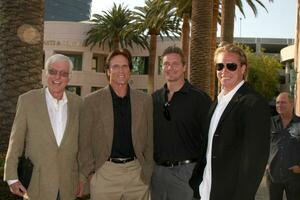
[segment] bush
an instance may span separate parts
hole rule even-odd
[[[247,81],[260,93],[269,101],[273,99],[273,97],[277,95],[279,91],[278,89],[279,87],[279,75],[278,71],[282,66],[278,60],[277,58],[270,56],[266,55],[262,52],[263,53],[255,54],[248,46],[242,45],[244,46],[241,46],[244,50],[247,56],[248,60],[248,68]]]

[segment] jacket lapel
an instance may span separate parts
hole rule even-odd
[[[58,147],[54,133],[51,123],[48,111],[47,102],[46,104],[45,88],[41,89],[41,94],[39,102],[36,103],[37,109],[38,110],[39,110],[41,116],[41,120],[43,121],[45,129],[45,134],[49,136],[51,141],[55,144],[56,147]],[[40,107],[40,109],[37,108]]]
[[[140,116],[141,112],[140,108],[142,108],[141,102],[136,94],[134,90],[130,89],[130,93],[131,115],[131,121],[132,139],[133,145],[134,147],[136,143],[136,139],[137,129],[138,128],[137,126],[139,123]]]
[[[112,146],[114,129],[114,124],[113,107],[111,91],[110,92],[109,86],[106,86],[103,90],[103,95],[101,101],[98,102],[101,102],[102,100],[102,104],[100,107],[101,111],[100,109],[97,115],[102,115],[98,117],[103,119],[103,123],[107,140],[108,149],[111,150]]]
[[[247,83],[244,83],[237,91],[232,98],[226,107],[218,123],[217,129],[215,130],[217,130],[222,123],[223,121],[226,117],[238,103],[240,100],[240,99],[243,95],[245,90],[247,90]]]
[[[71,98],[71,95],[67,92],[66,91],[67,99],[67,120],[66,125],[63,136],[60,146],[62,146],[64,142],[68,136],[70,132],[69,129],[71,128],[70,125],[73,124],[74,119],[75,115],[74,112],[76,108],[75,107],[74,103]]]
[[[209,111],[208,112],[208,118],[210,122],[212,117],[212,116],[215,110],[218,103],[217,98],[212,104],[210,107]]]

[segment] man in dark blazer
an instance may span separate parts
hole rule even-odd
[[[149,200],[149,184],[152,172],[153,164],[153,120],[152,101],[151,96],[141,91],[131,89],[128,83],[132,67],[131,54],[126,49],[120,50],[117,49],[110,53],[106,61],[106,68],[109,79],[109,84],[108,86],[85,97],[80,122],[79,153],[79,164],[80,170],[83,175],[81,178],[82,182],[89,180],[92,200],[130,199],[135,200]]]
[[[245,74],[247,69],[247,59],[242,49],[232,44],[227,44],[216,49],[214,60],[216,65],[217,75],[222,87],[217,99],[212,105],[209,112],[209,127],[207,139],[207,150],[206,155],[198,164],[190,181],[190,183],[195,192],[195,196],[199,196],[200,193],[201,200],[254,200],[256,192],[258,188],[265,169],[268,157],[269,151],[270,114],[267,102],[244,81]]]

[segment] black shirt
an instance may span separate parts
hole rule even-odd
[[[126,96],[122,97],[117,96],[112,87],[110,85],[110,89],[112,97],[113,104],[114,120],[114,131],[112,148],[111,153],[111,158],[133,158],[135,155],[133,146],[132,142],[131,121],[131,113],[130,94],[130,90],[128,85],[128,90]]]
[[[273,158],[271,162],[270,167],[271,176],[274,182],[284,182],[296,178],[300,178],[300,175],[292,173],[292,171],[287,169],[295,165],[300,165],[300,118],[296,116],[293,117],[291,121],[288,125],[287,128],[283,128],[282,120],[279,115],[272,117],[271,123],[271,154],[270,154]]]
[[[172,98],[168,103],[166,98],[168,92],[167,85],[153,93],[154,113],[154,159],[158,164],[166,161],[181,161],[191,159],[198,159],[203,149],[207,131],[206,121],[209,107],[210,107],[211,101],[208,95],[194,87],[186,80],[185,83],[181,89],[173,94]]]

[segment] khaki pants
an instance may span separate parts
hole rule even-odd
[[[138,161],[139,160],[135,160],[124,164],[119,164],[113,163],[108,161],[103,164],[103,166],[98,169],[91,179],[90,186],[91,200],[149,200],[149,186],[142,182],[140,177],[141,173],[141,167]]]

